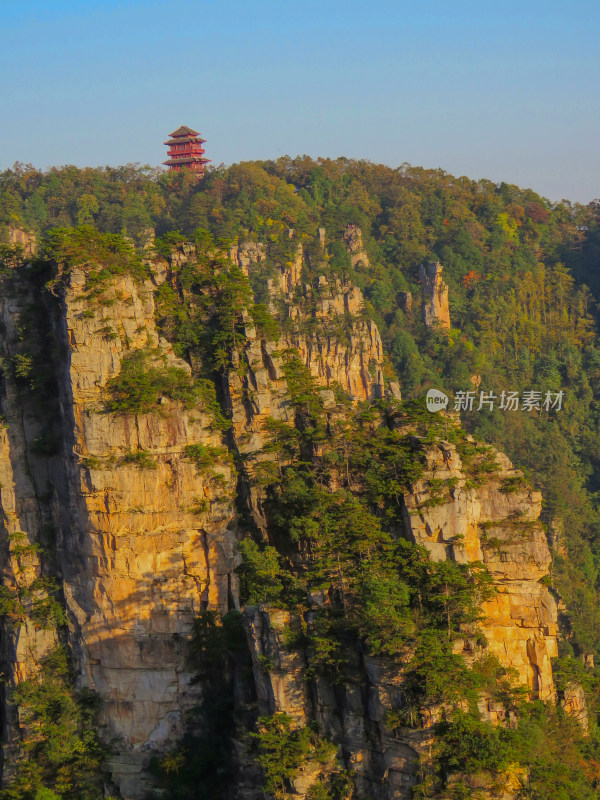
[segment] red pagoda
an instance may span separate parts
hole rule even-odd
[[[204,157],[205,150],[202,145],[206,140],[200,137],[199,133],[186,126],[182,126],[169,135],[170,139],[163,144],[168,146],[168,160],[162,163],[171,171],[179,171],[183,168],[189,168],[201,178],[204,172],[205,166],[210,160]]]

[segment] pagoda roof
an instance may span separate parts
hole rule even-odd
[[[187,142],[198,143],[198,142],[203,143],[207,140],[199,136],[189,136],[184,136],[167,140],[167,141],[162,144],[169,145],[182,144]]]
[[[192,163],[207,163],[211,160],[200,156],[188,156],[190,157],[178,158],[172,158],[162,163],[165,165],[172,165]]]
[[[176,130],[168,135],[171,137],[192,136],[197,136],[198,132],[186,126],[181,126]]]

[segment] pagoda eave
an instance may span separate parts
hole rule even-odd
[[[199,136],[194,137],[186,136],[175,139],[170,139],[162,143],[165,145],[170,146],[181,144],[192,143],[205,143],[207,140]]]
[[[202,164],[210,163],[211,160],[206,158],[200,157],[188,157],[184,158],[176,158],[170,159],[162,163],[167,166],[176,165],[186,165],[191,163],[195,163]]]

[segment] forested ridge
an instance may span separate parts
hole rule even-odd
[[[167,254],[174,245],[190,239],[211,257],[180,274],[181,296],[196,297],[197,308],[165,289],[156,294],[161,326],[179,353],[214,376],[224,368],[236,334],[236,311],[249,307],[258,329],[272,333],[276,322],[264,309],[264,287],[301,241],[307,256],[303,271],[307,280],[316,278],[319,228],[326,230],[327,277],[347,278],[361,289],[366,299],[365,313],[377,323],[387,354],[387,378],[398,377],[412,424],[426,425],[427,435],[440,435],[417,409],[428,388],[438,388],[452,396],[473,388],[500,395],[502,391],[563,391],[562,410],[556,413],[486,410],[462,414],[462,423],[478,439],[503,449],[544,495],[543,519],[554,555],[549,583],[561,602],[560,658],[555,668],[559,690],[573,677],[585,683],[592,720],[590,737],[582,737],[575,723],[510,694],[498,664],[487,662],[468,670],[452,655],[440,633],[476,624],[478,603],[485,596],[485,577],[446,562],[431,569],[405,552],[388,532],[393,528],[393,494],[400,482],[411,483],[420,471],[408,436],[402,438],[390,423],[371,436],[372,414],[390,420],[395,412],[383,404],[374,410],[349,411],[340,423],[352,432],[353,448],[341,456],[335,431],[327,428],[316,388],[293,358],[286,363],[288,382],[302,423],[293,435],[275,426],[270,451],[283,463],[297,468],[263,475],[262,482],[280,552],[307,541],[315,553],[313,581],[338,581],[341,549],[350,571],[333,611],[318,617],[320,628],[310,646],[317,652],[310,669],[334,680],[342,668],[344,638],[366,638],[372,652],[392,657],[410,642],[416,649],[410,676],[414,681],[415,698],[451,702],[456,687],[464,696],[494,683],[509,708],[521,708],[521,724],[512,732],[496,731],[459,711],[441,733],[437,775],[424,776],[416,797],[469,797],[467,788],[445,787],[445,775],[453,770],[499,772],[517,762],[530,771],[529,797],[558,799],[597,797],[598,772],[596,714],[600,700],[600,672],[580,661],[581,656],[600,658],[600,348],[596,342],[600,308],[600,204],[552,203],[534,192],[507,184],[456,178],[442,171],[404,165],[397,169],[355,160],[314,160],[305,156],[211,168],[199,184],[191,174],[175,175],[133,165],[104,169],[53,168],[45,173],[20,164],[0,175],[0,230],[18,226],[37,235],[42,256],[58,264],[94,253],[109,271],[143,274],[141,253],[154,230],[154,253]],[[285,602],[290,609],[311,587],[301,569],[285,566],[273,548],[263,548],[248,536],[241,545],[244,602]],[[262,720],[258,735],[267,796],[279,796],[285,777],[277,740],[296,754],[317,753],[324,761],[331,756],[316,730],[296,738],[285,719]],[[206,388],[132,361],[114,384],[111,411],[132,400],[126,380],[144,375],[150,406],[160,394],[190,403]],[[427,261],[440,261],[448,285],[452,326],[448,333],[425,327],[420,312],[419,266]],[[204,765],[156,766],[173,798],[200,782],[217,798],[221,780]],[[250,283],[224,266],[225,252],[236,242],[255,241],[267,245],[260,275],[254,272]],[[237,635],[235,617],[216,632],[214,619],[206,616],[198,629],[199,650],[224,648],[223,635]],[[333,772],[314,798],[346,798],[350,777],[343,769]],[[359,225],[367,258],[353,264],[342,240],[346,225]],[[347,471],[337,493],[324,490],[319,476],[328,470]],[[442,584],[451,585],[458,599],[453,618],[437,600]],[[201,306],[204,287],[209,287],[217,308]],[[317,443],[322,448],[316,461],[304,456]],[[386,507],[383,521],[364,509]],[[217,685],[223,679],[218,667],[207,677]],[[561,730],[568,733],[568,751],[561,749]],[[467,449],[463,432],[450,434]],[[212,454],[189,452],[201,461]]]
[[[185,238],[201,227],[225,243],[249,238],[267,243],[273,265],[293,250],[289,227],[310,247],[320,226],[328,233],[330,272],[346,276],[363,289],[406,397],[420,397],[430,385],[449,391],[472,389],[471,375],[480,376],[482,391],[565,390],[564,411],[550,420],[543,414],[475,412],[464,420],[468,428],[503,448],[520,465],[530,469],[546,500],[546,522],[563,530],[570,557],[555,556],[554,581],[573,613],[570,641],[578,652],[600,652],[600,615],[596,592],[600,562],[600,521],[597,496],[600,486],[599,408],[600,354],[597,337],[600,248],[600,204],[551,203],[531,190],[404,165],[397,169],[366,162],[285,157],[274,161],[245,163],[209,169],[201,184],[187,173],[175,175],[133,165],[102,169],[54,168],[44,173],[22,164],[0,175],[0,225],[21,225],[42,235],[59,226],[93,225],[103,232],[125,235],[137,243],[151,227],[160,237],[177,231]],[[400,308],[398,292],[410,291],[419,303],[418,267],[424,260],[440,260],[449,289],[452,331],[449,338],[424,329],[417,311],[409,320]],[[359,224],[371,264],[352,267],[340,237],[346,224]]]

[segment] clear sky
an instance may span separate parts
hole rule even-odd
[[[600,3],[596,0],[343,0],[126,0],[0,0],[0,169],[22,160],[43,168],[60,164],[97,165],[139,162],[157,165],[165,158],[163,142],[169,132],[184,123],[201,131],[207,140],[207,154],[215,163],[301,154],[363,158],[396,166],[404,162],[529,186],[553,200],[587,201],[600,196]]]

